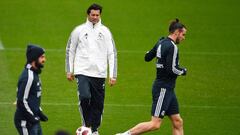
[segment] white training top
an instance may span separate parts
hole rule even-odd
[[[94,25],[87,19],[86,23],[83,24],[76,27],[72,32],[68,41],[66,49],[66,72],[68,73],[72,73],[75,75],[79,75],[79,74],[88,76],[92,77],[103,78],[107,78],[107,68],[109,63],[109,77],[112,78],[116,78],[117,76],[117,53],[112,35],[108,28],[102,24],[101,25],[101,20],[96,24]]]

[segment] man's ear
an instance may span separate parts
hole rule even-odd
[[[177,29],[174,31],[174,35],[177,36],[178,36],[180,32],[179,29]]]

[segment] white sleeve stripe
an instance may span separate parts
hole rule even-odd
[[[70,36],[67,44],[66,53],[66,72],[70,72],[70,68],[69,59],[69,54],[71,42],[71,36]]]
[[[30,90],[33,80],[34,76],[33,78],[33,72],[30,70],[28,70],[28,79],[27,84],[25,88],[23,100],[24,105],[26,109],[30,114],[34,115],[28,104],[28,101],[27,101],[29,94]]]
[[[174,46],[173,60],[172,63],[172,69],[173,73],[177,74],[178,75],[184,74],[183,73],[183,71],[177,69],[176,66],[177,53],[178,51],[177,47],[174,42],[171,41]]]
[[[114,62],[113,73],[113,77],[117,77],[117,53],[115,43],[113,39],[112,40],[113,47],[114,57]]]
[[[157,52],[157,57],[160,58],[161,58],[161,43],[158,47]]]

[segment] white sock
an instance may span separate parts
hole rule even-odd
[[[123,135],[131,135],[130,130],[129,130],[125,132],[124,131]]]

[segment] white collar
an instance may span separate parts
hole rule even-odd
[[[31,64],[28,64],[27,63],[26,68],[30,69],[32,66]]]
[[[86,23],[89,27],[94,28],[95,28],[101,25],[101,20],[100,18],[99,22],[94,25],[93,24],[93,23],[88,20],[88,17]]]

